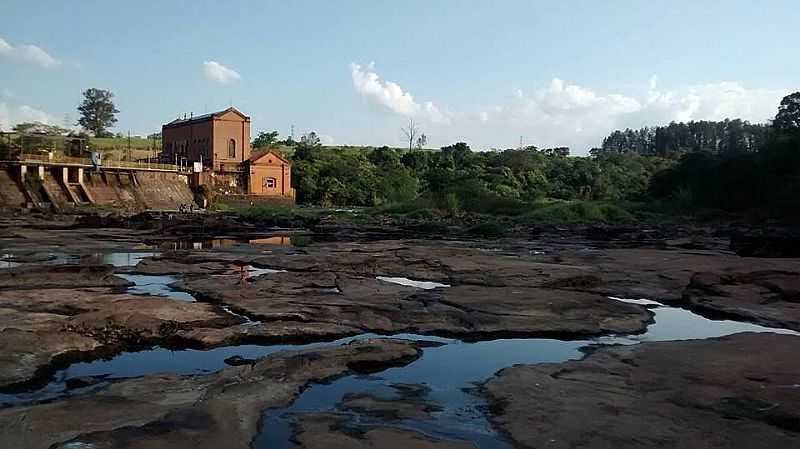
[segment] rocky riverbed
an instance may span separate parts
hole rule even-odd
[[[793,447],[798,430],[796,387],[789,378],[800,369],[789,355],[800,337],[776,334],[800,330],[800,259],[741,256],[731,251],[726,240],[704,231],[702,238],[670,236],[630,239],[614,232],[614,242],[598,241],[598,230],[573,235],[563,231],[497,240],[420,239],[394,230],[382,240],[371,227],[369,240],[343,240],[330,236],[296,246],[285,245],[298,230],[273,239],[268,229],[238,224],[226,228],[238,234],[200,241],[172,239],[177,231],[110,220],[88,223],[62,218],[47,220],[0,219],[0,340],[0,422],[4,429],[1,447],[407,447],[412,448],[615,447]],[[737,429],[726,427],[734,419],[747,424]],[[747,432],[756,446],[741,445]],[[643,427],[658,427],[658,432],[638,432]],[[759,332],[709,339],[744,331]]]

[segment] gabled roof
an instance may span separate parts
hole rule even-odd
[[[206,121],[225,114],[229,112],[233,112],[241,117],[246,120],[249,120],[249,117],[245,115],[240,111],[232,106],[227,109],[210,113],[192,117],[188,118],[178,118],[162,126],[166,127],[182,125],[190,123]]]
[[[274,156],[277,159],[285,163],[289,165],[292,163],[279,154],[271,150],[267,150],[263,151],[252,153],[248,160],[250,163],[254,163],[259,160],[265,156],[270,155]]]

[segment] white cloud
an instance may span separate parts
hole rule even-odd
[[[0,56],[7,57],[34,64],[46,68],[55,68],[63,63],[49,54],[43,48],[30,44],[26,44],[15,47],[5,40],[0,37]]]
[[[672,121],[709,120],[723,120],[727,118],[740,118],[754,122],[764,122],[774,116],[781,98],[789,91],[778,89],[749,89],[736,82],[726,82],[698,85],[671,91],[662,91],[658,89],[655,76],[651,81],[644,110],[643,118],[656,121],[660,124]]]
[[[228,84],[242,79],[239,73],[215,61],[204,61],[203,66],[203,73],[207,79],[224,84]]]
[[[446,124],[450,122],[449,115],[438,108],[433,102],[427,101],[422,104],[415,101],[411,93],[403,90],[401,86],[394,82],[382,79],[374,70],[374,62],[365,67],[354,63],[350,65],[353,85],[357,92],[379,105],[383,106],[400,115],[418,118],[437,124]]]
[[[574,154],[586,154],[589,149],[602,143],[602,139],[616,129],[663,125],[673,121],[740,119],[763,123],[774,116],[781,98],[788,93],[788,89],[748,88],[737,82],[723,82],[685,86],[671,89],[659,89],[659,77],[654,75],[636,91],[606,93],[555,78],[546,85],[537,89],[516,89],[496,102],[465,109],[455,110],[438,107],[431,101],[419,102],[397,83],[383,79],[376,73],[372,64],[365,66],[351,64],[352,83],[356,91],[374,103],[400,115],[419,119],[429,139],[430,146],[438,146],[460,141],[467,141],[476,149],[517,146],[521,135],[524,142],[542,147],[569,146]]]
[[[0,130],[7,131],[11,130],[17,123],[34,122],[39,122],[49,124],[57,124],[57,120],[51,115],[46,112],[25,104],[19,105],[11,105],[4,102],[0,102]]]

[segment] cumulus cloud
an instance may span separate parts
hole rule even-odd
[[[669,89],[660,88],[658,75],[643,81],[641,88],[624,92],[605,92],[568,82],[560,78],[552,78],[545,86],[514,90],[493,104],[486,104],[466,109],[442,109],[432,101],[418,102],[411,93],[396,83],[382,78],[375,70],[373,64],[366,66],[351,64],[352,83],[357,92],[374,103],[400,115],[421,119],[431,146],[445,145],[457,141],[467,141],[477,149],[517,146],[521,135],[525,144],[532,144],[542,147],[569,146],[574,154],[586,154],[590,148],[601,145],[603,138],[616,129],[663,125],[673,121],[741,119],[753,122],[765,122],[774,116],[781,98],[788,93],[787,89],[748,88],[737,81],[692,85]]]
[[[3,102],[0,102],[0,130],[7,131],[11,130],[17,123],[34,122],[39,122],[49,124],[57,124],[56,120],[53,116],[42,110],[24,104],[20,105],[14,105]]]
[[[223,65],[215,61],[204,61],[203,66],[203,72],[206,78],[212,81],[218,82],[222,84],[228,84],[240,80],[241,78],[240,74],[234,70]]]
[[[6,57],[33,64],[46,68],[53,68],[62,64],[62,62],[49,54],[43,49],[35,45],[29,44],[20,45],[16,47],[0,37],[0,56]]]
[[[365,67],[354,63],[350,65],[353,86],[358,93],[379,105],[383,106],[396,113],[404,116],[418,118],[439,124],[445,124],[449,122],[448,114],[439,109],[433,102],[427,101],[421,104],[416,101],[411,93],[403,90],[401,86],[394,82],[382,79],[374,70],[374,63]]]

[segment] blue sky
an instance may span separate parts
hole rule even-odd
[[[575,1],[553,2],[517,1],[407,1],[177,2],[23,1],[5,0],[0,40],[0,128],[25,120],[76,121],[81,92],[88,87],[111,88],[121,111],[115,131],[143,134],[160,130],[160,125],[186,112],[203,113],[234,105],[253,118],[253,131],[277,129],[284,136],[293,123],[297,134],[313,130],[337,144],[402,145],[400,127],[412,117],[436,147],[464,139],[476,149],[514,147],[520,142],[542,146],[567,145],[580,155],[617,127],[664,124],[672,120],[741,118],[762,122],[772,117],[782,96],[800,89],[800,59],[796,58],[800,35],[800,10],[794,1]]]

